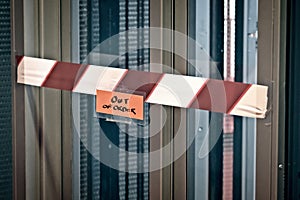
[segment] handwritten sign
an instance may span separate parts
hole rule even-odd
[[[144,103],[143,96],[136,95],[124,93],[107,91],[99,90],[97,90],[96,105],[96,112],[126,117],[140,120],[144,120],[143,119],[144,110],[143,112]]]

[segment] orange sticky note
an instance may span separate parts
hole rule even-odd
[[[117,92],[98,90],[97,89],[96,104],[96,112],[114,115],[126,117],[141,120],[143,120],[144,110],[144,97],[139,95],[130,94]]]

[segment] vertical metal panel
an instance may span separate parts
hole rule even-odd
[[[174,163],[161,170],[150,173],[150,199],[186,199],[186,156],[185,154]],[[161,27],[179,31],[187,35],[187,1],[177,1],[168,0],[164,1],[150,1],[150,27]],[[176,131],[185,131],[186,126],[180,126],[185,130],[178,130],[178,125],[185,122],[180,116],[185,114],[183,110],[165,106],[164,108],[159,109],[155,116],[161,117],[161,109],[165,109],[167,116],[167,120],[162,131],[150,139],[150,151],[160,148],[170,142],[173,138]],[[173,73],[174,69],[184,74],[186,73],[186,61],[170,52],[164,52],[157,50],[151,50],[150,55],[150,63],[160,63],[169,67],[162,69],[159,72]],[[178,47],[180,45],[186,46],[186,44],[178,44],[172,35],[162,35],[161,42],[162,46],[171,49]],[[183,138],[180,144],[175,144],[173,148],[169,151],[162,152],[163,154],[161,160],[165,157],[173,157],[173,149],[180,146],[185,145],[186,138]],[[150,166],[153,161],[150,156]],[[155,70],[153,68],[149,70]]]
[[[25,138],[26,144],[26,185],[26,199],[36,199],[40,198],[40,154],[39,131],[39,89],[34,87],[29,86],[25,86],[25,118],[26,116],[25,125],[25,134],[26,140]]]
[[[281,0],[274,0],[273,3],[273,25],[274,35],[273,39],[272,64],[272,78],[273,86],[271,98],[273,97],[272,102],[272,108],[273,112],[271,112],[273,116],[272,117],[273,123],[272,121],[271,142],[271,181],[271,186],[270,184],[271,192],[271,199],[278,199],[278,138],[280,122],[279,119],[280,114],[279,112],[279,108],[284,106],[284,104],[280,104],[280,75],[280,71],[282,67],[285,68],[285,66],[280,66],[281,57],[279,53],[285,49],[280,47],[281,33],[281,25],[282,23],[280,19],[282,14],[281,13]]]
[[[40,92],[41,108],[40,106],[41,118],[41,129],[42,133],[41,138],[41,144],[42,148],[41,153],[41,199],[62,199],[62,175],[61,171],[62,155],[61,131],[62,129],[61,124],[62,120],[61,113],[62,113],[61,106],[61,91],[50,89],[46,89],[42,88]],[[47,1],[42,0],[40,3],[39,15],[40,23],[40,53],[41,57],[60,60],[61,56],[61,31],[60,27],[61,23],[60,12],[61,9],[59,0]]]
[[[273,119],[272,114],[275,111],[270,111],[273,112],[269,114],[266,119],[262,120],[257,120],[257,128],[256,169],[256,199],[271,199],[271,158],[271,143],[272,139],[271,135],[272,131],[272,126],[271,124]],[[273,5],[273,1],[270,6],[270,1],[266,0],[260,0],[258,6],[258,28],[259,32],[258,45],[258,83],[267,85],[271,86],[270,82],[272,79],[272,54],[273,44],[272,45],[273,38],[272,13]],[[272,93],[273,88],[270,88],[269,97]],[[268,102],[272,102],[272,98]]]
[[[25,153],[26,161],[26,199],[40,199],[40,162],[39,123],[39,88],[29,86],[25,86],[25,127],[26,155]],[[24,6],[24,55],[39,56],[39,42],[38,19],[38,0],[26,0]]]
[[[149,182],[149,199],[152,200],[158,200],[162,199],[162,170],[158,170],[150,172]],[[150,27],[162,27],[162,22],[163,18],[162,13],[162,1],[160,0],[150,0]],[[150,129],[150,135],[154,135],[154,136],[150,138],[150,152],[154,151],[161,148],[162,146],[162,132],[160,132],[155,135],[154,134],[156,133],[152,133],[153,129]],[[150,63],[156,63],[161,64],[162,62],[162,51],[160,50],[150,49]],[[161,154],[160,158],[154,158],[150,156],[149,159],[149,167],[151,170],[151,164],[152,166],[154,162],[159,162],[161,163],[162,156]],[[161,119],[161,112],[162,106],[159,106],[159,109],[155,112],[153,116],[155,116]],[[161,72],[156,70],[158,69],[154,69],[154,68],[150,66],[150,71],[154,71]],[[156,38],[158,39],[160,44],[162,44],[162,38],[160,37],[161,38]],[[150,33],[150,39],[152,35]],[[150,42],[152,42],[151,39]]]
[[[186,191],[187,193],[186,182],[187,175],[186,158],[186,151],[179,159],[174,162],[173,173],[173,200],[185,200],[187,196]],[[182,149],[186,149],[186,140],[187,142],[186,134],[188,130],[186,123],[186,109],[174,108],[173,119],[174,123],[173,128],[173,138],[177,132],[177,134],[183,133],[182,138],[178,139],[179,143],[174,143],[174,153],[176,156],[176,151],[180,151]],[[188,31],[187,32],[188,26],[188,16],[187,18],[188,10],[188,0],[174,0],[174,30],[187,35]],[[180,73],[185,75],[187,72],[187,63],[186,59],[182,58],[178,55],[174,55],[174,59],[173,64],[174,69]],[[174,45],[174,49],[179,49],[187,58],[187,41],[183,41],[175,36],[173,37]]]
[[[61,98],[60,91],[54,91],[30,87],[26,87],[25,95],[26,137],[26,198],[33,199],[59,197],[63,194],[66,198],[72,196],[71,189],[72,184],[71,177],[71,155],[72,149],[71,136],[71,121],[70,94],[66,91]],[[61,45],[61,36],[63,41],[62,58],[66,61],[70,60],[70,27],[70,13],[68,8],[71,2],[65,1],[62,4],[64,11],[64,16],[62,20],[60,14],[61,12],[60,1],[52,2],[47,2],[35,0],[27,0],[24,11],[25,35],[25,54],[35,56],[43,56],[47,58],[60,59]],[[61,129],[63,129],[64,144],[61,143]],[[63,104],[64,111],[61,113],[61,101]],[[62,155],[62,146],[65,152]],[[62,194],[62,186],[65,192]],[[65,25],[60,29],[61,24]]]
[[[173,140],[174,134],[173,136],[174,130],[174,111],[173,107],[167,106],[162,106],[162,109],[165,109],[166,115],[166,121],[164,126],[161,131],[162,135],[162,146],[169,144]],[[170,199],[174,198],[173,195],[173,183],[174,179],[173,168],[173,164],[170,164],[162,169],[162,199]],[[174,0],[162,0],[162,23],[161,27],[166,29],[173,30],[174,28]],[[162,54],[162,62],[163,66],[167,66],[161,68],[162,72],[169,73],[173,73],[174,69],[174,57],[173,52],[169,52],[163,51]],[[173,43],[174,39],[172,31],[167,32],[169,33],[164,33],[162,37],[162,49],[168,49],[173,50],[174,45]],[[174,147],[170,147],[170,149],[162,150],[162,159],[168,159],[172,160],[173,157]]]
[[[24,199],[26,194],[25,187],[25,138],[24,131],[25,127],[24,104],[24,86],[16,84],[16,76],[17,72],[15,55],[23,55],[24,48],[23,39],[23,20],[19,20],[23,18],[23,0],[11,0],[11,22],[12,26],[11,31],[12,44],[11,42],[12,50],[12,55],[11,59],[12,67],[12,97],[13,101],[12,106],[13,131],[12,129],[13,137],[13,191],[14,189],[13,196],[14,199]]]
[[[280,0],[273,0],[271,3],[267,0],[260,0],[258,6],[258,29],[259,33],[258,44],[258,83],[270,86],[269,91],[269,106],[271,109],[266,118],[262,120],[257,120],[257,154],[256,162],[257,166],[256,175],[256,199],[277,199],[277,183],[278,161],[278,146],[279,100],[279,90],[280,56],[280,38],[281,34],[280,29],[281,25],[280,16],[281,16],[280,9]]]
[[[72,124],[74,127],[77,122],[76,128],[72,130],[73,135],[72,140],[73,144],[72,157],[72,199],[76,200],[80,200],[80,139],[78,135],[78,128],[80,131],[80,122],[79,124],[80,118],[80,94],[73,94],[72,97],[72,117],[73,121]],[[79,32],[80,28],[79,17],[80,19],[79,12],[79,0],[75,0],[77,1],[72,1],[71,6],[71,27],[72,27],[70,35],[71,39],[71,61],[76,63],[80,63],[80,36]]]
[[[61,99],[62,103],[62,110],[61,114],[62,120],[62,153],[61,151],[62,157],[62,167],[61,165],[62,173],[62,199],[72,199],[72,174],[73,172],[72,167],[73,137],[72,118],[73,120],[71,102],[72,102],[71,97],[71,92],[66,91],[62,91],[62,95]],[[61,3],[61,60],[67,62],[71,62],[71,18],[71,6],[72,0],[62,0]]]

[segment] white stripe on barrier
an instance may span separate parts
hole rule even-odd
[[[165,74],[162,79],[158,84],[155,89],[150,96],[145,102],[149,102],[159,104],[175,106],[180,107],[188,107],[189,104],[191,100],[196,95],[198,91],[203,85],[206,81],[207,79],[204,78],[183,76],[179,75]]]
[[[128,71],[126,69],[122,69],[110,68],[99,66],[90,65],[85,71],[83,76],[79,77],[79,81],[77,85],[73,90],[73,92],[84,93],[89,94],[96,95],[96,89],[101,90],[103,90],[112,91],[126,71]]]
[[[252,85],[236,104],[232,110],[227,114],[245,116],[259,118],[265,118],[266,108],[268,98],[267,97],[267,88],[264,86],[256,85]]]
[[[41,86],[42,84],[49,74],[54,66],[57,62],[57,61],[52,60],[35,58],[23,57],[23,58],[20,63],[18,69],[18,77],[17,82],[36,86]]]

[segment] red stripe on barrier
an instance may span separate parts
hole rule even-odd
[[[249,86],[249,84],[245,84],[241,83],[227,81],[213,80],[209,79],[207,83],[194,101],[195,102],[191,103],[190,108],[198,108],[206,110],[209,110],[213,112],[218,112],[225,113],[229,110],[245,91]]]
[[[139,71],[128,71],[124,77],[123,77],[114,90],[115,91],[122,92],[126,92],[126,90],[133,93],[134,94],[141,95],[142,92],[146,97],[147,97],[164,74]]]
[[[22,61],[24,57],[25,56],[16,56],[16,65],[18,66]]]
[[[246,93],[248,91],[252,85],[250,84],[248,84],[248,86],[242,93],[239,97],[229,109],[228,108],[227,114],[229,114],[231,112],[241,99]]]
[[[51,71],[46,78],[41,86],[43,87],[47,87],[52,88],[64,90],[72,90],[77,83],[80,78],[84,73],[84,72],[88,66],[89,65],[84,65],[72,63],[62,62],[57,62],[51,70]]]

